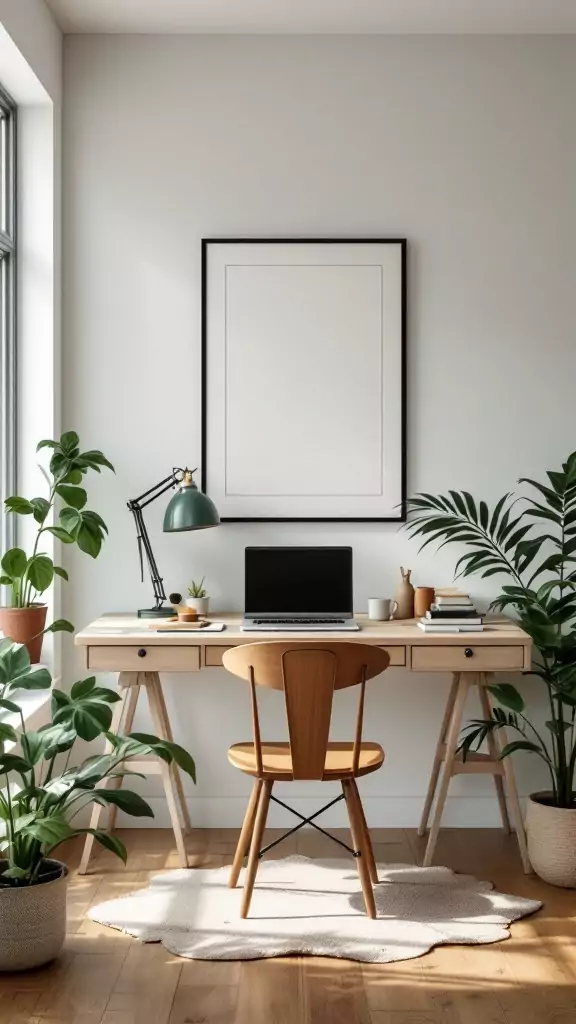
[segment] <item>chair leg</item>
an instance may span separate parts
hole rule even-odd
[[[261,842],[265,828],[273,782],[268,780],[264,780],[260,793],[251,843],[247,869],[241,905],[240,917],[244,919],[248,916],[252,895],[258,867]]]
[[[231,871],[228,884],[231,889],[236,887],[244,859],[250,849],[251,841],[263,780],[259,779],[255,779],[252,791],[249,800],[237,846]]]
[[[360,817],[352,788],[349,779],[344,779],[342,783],[349,819],[353,845],[356,855],[357,867],[362,889],[367,915],[372,919],[377,918],[374,897],[366,855],[366,846]]]
[[[360,819],[366,852],[366,859],[372,885],[378,884],[379,882],[374,854],[370,832],[368,828],[362,803],[357,784],[355,779],[350,779],[351,788],[357,807]]]

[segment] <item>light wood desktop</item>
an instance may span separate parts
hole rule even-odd
[[[355,640],[384,648],[390,656],[390,667],[401,667],[411,671],[452,674],[452,681],[437,743],[419,833],[425,833],[437,788],[438,792],[424,863],[431,864],[450,782],[455,774],[489,773],[493,775],[504,829],[510,831],[507,796],[525,872],[531,870],[511,757],[499,761],[500,744],[507,742],[503,732],[492,738],[487,753],[472,754],[465,763],[456,752],[466,699],[471,686],[478,686],[483,713],[491,708],[491,697],[487,687],[494,672],[524,672],[531,667],[532,645],[530,637],[515,623],[503,617],[488,619],[483,633],[425,634],[413,620],[374,622],[359,614],[360,631],[356,633],[241,632],[241,616],[223,613],[213,617],[227,625],[224,632],[153,632],[148,622],[127,614],[107,615],[96,620],[75,636],[77,645],[85,648],[86,666],[92,672],[105,671],[118,673],[122,701],[116,705],[112,731],[129,732],[140,692],[146,690],[155,732],[169,740],[172,736],[159,673],[192,673],[221,667],[224,651],[235,645],[274,640]],[[134,769],[162,774],[167,801],[181,863],[187,867],[184,833],[191,827],[182,784],[177,768],[168,769],[164,762],[145,762]],[[80,872],[87,870],[94,837],[87,836]],[[98,823],[103,808],[94,806],[92,828]],[[115,815],[111,812],[109,824],[113,828]]]

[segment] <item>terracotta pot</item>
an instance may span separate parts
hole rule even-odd
[[[16,608],[0,607],[0,629],[4,635],[17,643],[26,644],[30,656],[31,664],[39,663],[41,657],[43,638],[41,634],[45,626],[47,613],[47,604],[35,604],[26,608]]]
[[[55,860],[46,860],[44,864],[46,880],[34,885],[0,889],[0,971],[20,971],[41,966],[58,956],[63,946],[66,930],[66,911],[67,869],[65,865]],[[7,867],[5,862],[0,862],[0,869]]]
[[[527,809],[526,828],[529,857],[534,870],[544,881],[557,886],[576,888],[576,808],[558,808],[549,802],[552,798],[551,793],[535,793],[530,796]]]
[[[420,586],[415,588],[414,599],[414,614],[416,618],[421,618],[428,612],[434,602],[435,592],[434,588],[430,587]]]

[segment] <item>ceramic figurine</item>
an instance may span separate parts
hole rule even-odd
[[[394,615],[394,619],[409,619],[414,617],[414,588],[411,582],[411,569],[404,569],[404,567],[400,567],[402,579],[396,591],[396,600],[397,606]]]

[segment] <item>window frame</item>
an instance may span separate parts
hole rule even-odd
[[[0,158],[0,185],[3,191],[2,201],[5,206],[6,214],[5,225],[0,221],[0,496],[2,500],[16,491],[17,479],[17,419],[16,408],[17,386],[17,348],[16,335],[17,323],[17,182],[16,173],[17,151],[17,105],[0,83],[0,109],[2,116],[3,134]],[[15,517],[2,514],[0,521],[0,551],[4,552],[15,543]]]

